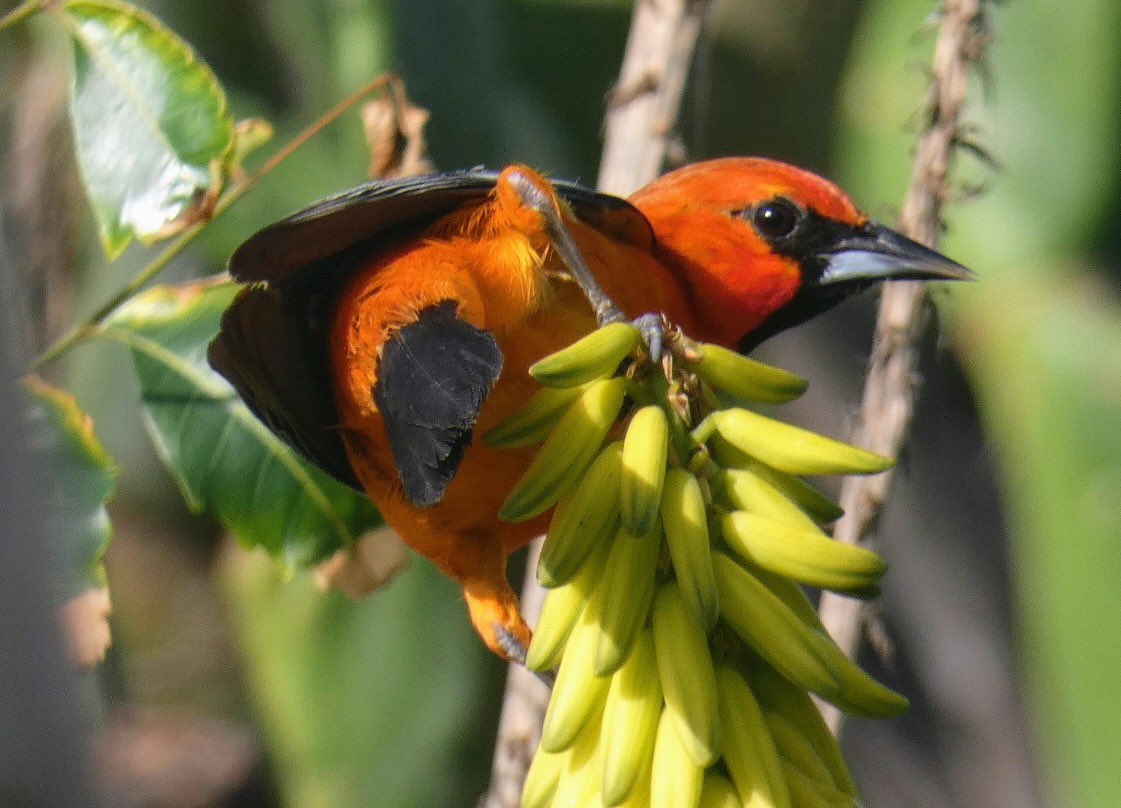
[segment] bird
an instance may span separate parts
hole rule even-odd
[[[523,659],[531,634],[506,575],[507,557],[546,529],[550,513],[516,524],[497,517],[504,499],[530,463],[535,447],[502,450],[477,439],[520,408],[540,388],[527,372],[530,365],[613,319],[663,315],[692,338],[747,352],[782,330],[798,325],[882,280],[967,280],[969,269],[871,219],[834,183],[806,170],[764,157],[724,157],[675,168],[624,199],[515,164],[498,171],[477,168],[370,182],[319,202],[256,233],[234,251],[228,266],[231,277],[245,285],[224,314],[207,356],[261,421],[311,463],[370,498],[402,540],[462,586],[472,624],[488,647],[505,659]]]

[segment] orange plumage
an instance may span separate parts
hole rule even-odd
[[[959,277],[964,269],[870,222],[837,187],[818,177],[782,163],[752,158],[731,158],[689,166],[668,174],[631,196],[630,205],[566,185],[554,185],[521,165],[497,175],[443,175],[392,194],[372,185],[370,193],[330,201],[258,234],[235,256],[230,269],[241,280],[268,280],[271,288],[250,290],[232,306],[210,359],[267,423],[319,465],[367,492],[402,539],[463,585],[473,624],[493,651],[505,654],[501,633],[525,647],[530,637],[505,574],[506,557],[544,529],[548,514],[518,525],[501,522],[496,515],[506,495],[525,470],[535,449],[496,449],[472,439],[511,415],[539,388],[526,371],[532,363],[597,327],[590,303],[559,260],[540,212],[527,205],[509,180],[515,171],[556,203],[582,255],[602,287],[628,317],[661,311],[693,337],[733,347],[749,346],[768,334],[805,319],[875,280],[897,277]],[[426,352],[440,351],[444,332],[479,342],[483,368],[492,342],[501,358],[496,378],[467,379],[482,404],[432,427],[452,466],[432,496],[418,497],[402,481],[410,447],[406,438],[389,439],[386,418],[407,420],[459,383],[456,361],[435,357],[443,375],[424,390]],[[288,401],[283,372],[262,375],[254,357],[289,348],[252,344],[236,320],[263,306],[281,307],[302,325],[292,328],[311,362],[326,365],[330,399],[314,417]],[[388,345],[395,351],[392,381],[379,376]],[[412,356],[414,325],[424,321],[422,357]],[[426,437],[424,417],[418,416],[400,434]],[[376,214],[398,205],[375,225],[359,207]],[[321,236],[327,245],[318,251],[303,242]],[[428,211],[411,214],[407,194]],[[408,398],[402,415],[384,408]],[[468,184],[463,200],[443,200]],[[328,290],[322,303],[314,293],[318,287]]]

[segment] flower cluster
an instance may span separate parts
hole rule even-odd
[[[873,680],[842,653],[823,628],[801,584],[862,596],[874,596],[886,564],[870,550],[833,541],[820,526],[839,516],[840,508],[801,479],[801,475],[876,473],[891,465],[886,458],[744,409],[739,403],[791,401],[806,388],[803,379],[714,345],[698,345],[675,333],[660,364],[647,361],[641,334],[631,324],[615,323],[540,361],[530,371],[545,387],[524,408],[486,436],[493,445],[514,446],[545,442],[504,505],[502,518],[521,521],[556,506],[541,555],[537,577],[549,589],[528,655],[529,668],[557,671],[541,739],[523,794],[523,808],[793,806],[855,805],[857,794],[838,747],[809,696],[811,692],[857,716],[889,716],[906,710],[907,700]]]

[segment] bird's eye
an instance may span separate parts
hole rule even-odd
[[[758,205],[750,211],[750,220],[758,232],[765,238],[769,240],[776,240],[785,238],[791,235],[799,225],[804,214],[801,208],[791,201],[783,197],[777,197]]]

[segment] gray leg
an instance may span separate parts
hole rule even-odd
[[[602,288],[587,265],[569,230],[552,200],[527,177],[519,172],[512,172],[508,177],[510,183],[524,203],[544,216],[549,237],[563,262],[590,302],[600,325],[625,321],[624,315]],[[642,333],[652,361],[656,363],[660,361],[663,349],[664,327],[662,315],[658,313],[647,313],[635,319],[633,323]]]
[[[570,232],[550,198],[523,174],[513,171],[508,178],[512,186],[524,203],[544,216],[549,237],[562,260],[591,303],[600,325],[625,320],[624,316],[599,284],[584,260]]]

